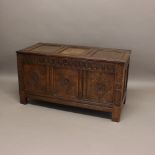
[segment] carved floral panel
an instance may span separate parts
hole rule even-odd
[[[84,90],[85,98],[86,98],[94,102],[101,103],[99,104],[113,103],[114,95],[114,80],[115,76],[111,74],[106,74],[100,71],[87,71],[85,75]]]
[[[46,92],[47,84],[47,73],[46,66],[42,65],[38,65],[24,64],[23,67],[23,72],[24,86],[25,90],[37,92]]]
[[[58,96],[57,97],[69,99],[70,98],[77,98],[78,96],[78,70],[75,70],[71,68],[55,67],[53,69],[53,73],[52,71],[50,77],[51,84],[51,88],[54,96]],[[52,79],[53,76],[53,81]]]

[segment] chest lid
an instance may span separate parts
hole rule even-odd
[[[42,55],[55,56],[65,57],[78,58],[96,60],[100,60],[114,62],[120,62],[124,63],[128,61],[130,56],[130,50],[117,49],[107,48],[88,47],[84,46],[66,45],[61,44],[43,43],[39,43],[34,45],[19,51],[17,51],[17,53],[30,54]]]

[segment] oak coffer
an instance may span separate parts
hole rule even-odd
[[[47,43],[39,43],[30,47],[17,51],[18,76],[19,80],[19,86],[20,102],[25,105],[29,99],[37,99],[55,103],[90,109],[95,110],[106,112],[111,112],[113,121],[120,121],[120,115],[123,104],[125,104],[128,76],[129,65],[130,55],[130,50],[113,49],[81,46],[67,45]]]

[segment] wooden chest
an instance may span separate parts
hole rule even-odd
[[[112,112],[112,121],[119,121],[122,107],[126,99],[126,95],[128,74],[130,54],[129,50],[112,49],[102,48],[67,45],[54,44],[44,43],[39,43],[34,45],[23,50],[17,51],[18,75],[19,79],[19,87],[20,101],[22,104],[26,104],[29,98],[42,100],[55,103],[90,109],[106,112]]]

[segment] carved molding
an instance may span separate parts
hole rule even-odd
[[[114,104],[117,106],[121,106],[121,105],[123,98],[123,76],[124,78],[123,73],[124,75],[123,69],[125,67],[119,64],[116,65],[115,81],[115,99]]]
[[[23,58],[23,63],[38,64],[50,65],[54,67],[69,67],[78,69],[89,70],[95,70],[100,69],[104,72],[110,74],[115,74],[115,66],[114,64],[110,64],[105,62],[96,61],[92,60],[87,60],[74,58],[58,57],[50,57],[40,56],[24,55]]]

